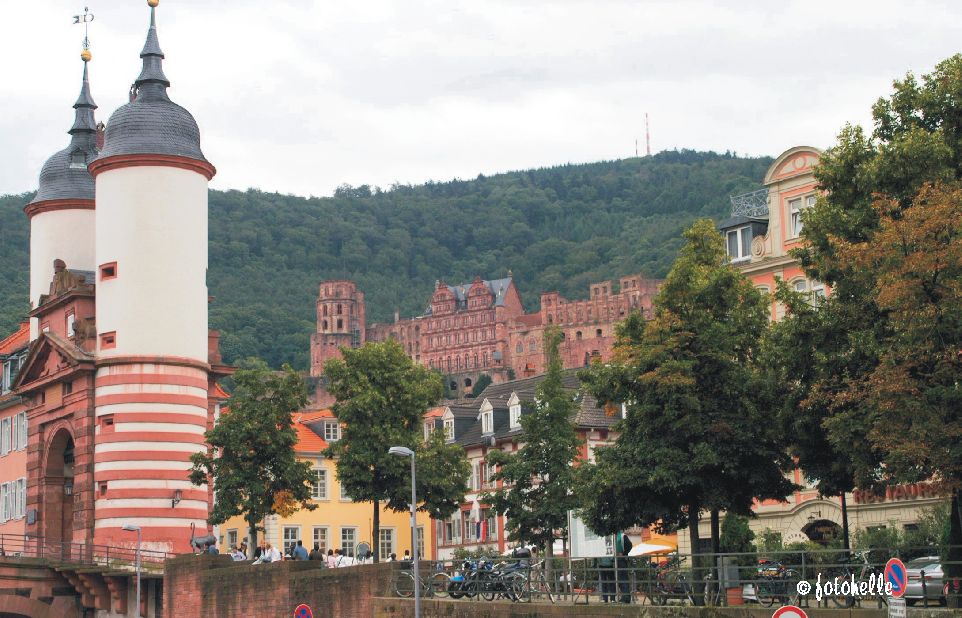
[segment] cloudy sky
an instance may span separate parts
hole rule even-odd
[[[190,109],[201,126],[205,154],[219,168],[213,187],[267,190],[306,195],[330,195],[340,183],[389,186],[526,168],[633,156],[637,138],[644,153],[644,114],[650,115],[652,151],[685,147],[772,156],[797,143],[828,147],[844,122],[869,123],[871,103],[909,70],[921,74],[961,48],[962,4],[955,0],[903,1],[515,0],[367,0],[360,2],[297,0],[161,0],[157,23],[173,100]],[[84,0],[20,0],[3,7],[4,55],[0,98],[0,194],[31,190],[46,156],[65,146],[80,79],[82,26],[71,25],[71,16],[83,10]],[[149,13],[144,0],[88,0],[95,19],[90,30],[92,87],[101,120],[122,104],[137,73]]]

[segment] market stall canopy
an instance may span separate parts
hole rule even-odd
[[[666,553],[672,552],[676,550],[676,546],[672,545],[649,543],[641,543],[633,546],[628,555],[632,557]]]

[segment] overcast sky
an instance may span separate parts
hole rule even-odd
[[[734,1],[504,0],[466,1],[160,0],[158,27],[172,99],[191,111],[201,126],[203,151],[219,171],[211,186],[327,196],[341,183],[387,186],[529,168],[634,156],[636,138],[644,154],[644,114],[650,115],[652,152],[679,147],[772,156],[796,144],[828,147],[845,121],[869,124],[871,104],[909,70],[922,74],[962,48],[962,3],[955,1]],[[83,10],[83,0],[20,0],[5,3],[2,29],[5,34],[0,99],[0,194],[32,190],[44,159],[66,145],[82,68],[79,56],[82,27],[71,24],[71,16]],[[95,19],[90,28],[92,89],[101,121],[125,101],[129,84],[136,78],[149,15],[145,0],[88,0]]]

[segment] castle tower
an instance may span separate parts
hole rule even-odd
[[[90,271],[95,270],[95,219],[94,182],[86,166],[97,157],[97,129],[94,113],[97,107],[91,95],[88,77],[89,52],[85,49],[82,55],[84,66],[81,92],[74,105],[75,119],[69,131],[72,139],[67,147],[51,156],[42,167],[37,194],[24,210],[30,220],[30,272],[29,289],[31,309],[37,309],[41,294],[46,294],[54,274],[54,261],[61,258],[71,270]],[[31,341],[37,338],[39,331],[37,318],[31,318]]]
[[[317,328],[311,339],[311,377],[319,377],[323,372],[323,365],[328,359],[340,357],[339,349],[343,347],[352,348],[360,347],[366,341],[365,325],[366,321],[364,295],[351,280],[330,280],[319,283],[319,295],[316,303],[317,315]]]
[[[134,85],[131,102],[119,108],[108,121],[103,149],[89,167],[96,184],[97,340],[95,458],[96,505],[94,543],[132,545],[132,535],[120,529],[125,523],[141,526],[146,547],[173,552],[189,551],[190,525],[196,525],[199,535],[204,532],[211,501],[208,488],[189,484],[190,455],[205,449],[203,434],[209,425],[208,296],[206,281],[208,230],[208,182],[216,172],[201,152],[199,128],[190,113],[167,98],[170,83],[164,73],[156,25],[156,0],[149,0],[151,21],[142,53],[142,70]]]

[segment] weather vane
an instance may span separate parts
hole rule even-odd
[[[79,24],[83,23],[84,27],[84,38],[82,43],[83,49],[81,56],[85,62],[90,60],[91,55],[89,49],[88,24],[94,20],[94,14],[90,13],[88,7],[84,7],[84,11],[83,15],[77,15],[73,16],[74,24]]]

